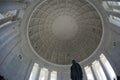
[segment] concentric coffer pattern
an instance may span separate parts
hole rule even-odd
[[[74,59],[80,62],[90,56],[95,50],[99,44],[102,34],[102,24],[99,16],[97,12],[89,3],[84,0],[43,0],[45,1],[36,6],[32,13],[28,23],[28,34],[30,42],[33,48],[39,56],[50,62],[63,65],[70,64],[72,59]]]

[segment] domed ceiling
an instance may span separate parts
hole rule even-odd
[[[99,44],[102,34],[102,25],[101,20],[97,12],[89,3],[84,0],[44,0],[44,2],[38,4],[35,8],[31,14],[28,25],[28,34],[31,45],[38,55],[48,61],[57,64],[62,65],[66,65],[71,64],[71,60],[74,59],[78,61],[79,62],[89,57],[95,50]]]

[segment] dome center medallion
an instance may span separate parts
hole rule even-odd
[[[64,40],[73,38],[76,34],[78,29],[78,27],[76,23],[76,21],[73,17],[66,15],[62,15],[58,17],[53,21],[52,30],[55,36],[60,39]]]

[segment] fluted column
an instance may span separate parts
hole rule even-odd
[[[50,80],[51,76],[51,70],[49,70],[48,76],[48,80]]]
[[[0,20],[0,25],[1,25],[9,21],[14,21],[15,20],[15,16],[9,16],[11,17],[7,17]]]
[[[98,61],[100,62],[102,69],[103,67],[103,70],[108,80],[110,80],[109,74],[107,72],[102,62],[101,61],[101,60]]]
[[[83,80],[87,80],[87,76],[85,71],[83,67],[82,73],[83,71]]]
[[[93,67],[91,67],[92,75],[93,73],[94,80],[97,80],[97,78],[93,69]]]
[[[117,17],[120,17],[120,13],[114,12],[109,12],[109,14]]]
[[[36,80],[39,80],[41,70],[40,66],[39,69],[37,73],[37,77]]]
[[[57,73],[58,77],[57,75],[57,80],[62,80],[62,78],[61,71],[58,71]]]

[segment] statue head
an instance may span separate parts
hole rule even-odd
[[[77,62],[74,60],[72,60],[72,64],[75,64]]]

